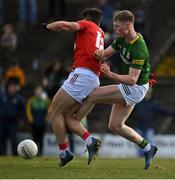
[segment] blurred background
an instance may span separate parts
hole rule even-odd
[[[175,158],[175,63],[175,2],[171,0],[82,0],[0,0],[0,138],[0,155],[16,155],[16,146],[22,139],[29,138],[33,139],[39,146],[39,155],[57,155],[57,145],[50,125],[47,118],[47,110],[50,102],[54,94],[62,84],[71,70],[73,50],[74,33],[60,32],[59,33],[49,32],[41,28],[40,24],[44,22],[48,23],[58,20],[62,20],[75,21],[80,19],[80,12],[87,7],[97,7],[101,9],[104,15],[101,26],[105,33],[105,45],[106,47],[111,43],[115,36],[113,32],[112,21],[112,16],[116,11],[127,9],[133,12],[135,16],[135,27],[137,31],[142,34],[149,48],[152,71],[157,76],[157,83],[149,92],[143,102],[139,103],[130,117],[127,122],[132,127],[144,135],[144,137],[157,144],[159,148],[158,156]],[[107,105],[97,104],[88,116],[83,122],[88,128],[90,132],[94,133],[104,141],[101,150],[101,156],[122,157],[133,157],[141,155],[134,145],[123,139],[118,136],[114,136],[109,132],[107,127],[111,106]],[[82,155],[85,148],[80,139],[74,135],[69,133],[71,148],[78,155]],[[118,54],[110,59],[110,64],[113,71],[120,72],[120,60]],[[101,85],[105,85],[114,83],[104,77],[101,77]]]

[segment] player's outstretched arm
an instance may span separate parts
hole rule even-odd
[[[46,28],[49,30],[54,31],[76,31],[80,30],[80,27],[78,23],[76,22],[61,21],[57,21],[52,23],[47,24]]]
[[[96,60],[97,59],[101,61],[102,63],[106,61],[107,61],[108,58],[112,56],[112,55],[116,53],[116,50],[115,50],[110,46],[104,50],[97,50],[94,52],[94,56]]]

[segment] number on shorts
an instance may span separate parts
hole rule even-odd
[[[72,78],[71,78],[69,82],[70,84],[74,84],[78,77],[78,74],[74,74]]]

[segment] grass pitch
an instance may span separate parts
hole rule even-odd
[[[155,178],[162,179],[169,179],[167,178],[175,179],[175,159],[157,159],[155,158],[151,167],[149,170],[143,170],[144,160],[139,158],[129,159],[121,159],[97,158],[91,165],[87,165],[87,158],[77,158],[75,159],[64,167],[58,167],[58,158],[44,157],[38,157],[31,160],[26,160],[19,157],[0,157],[0,178],[5,179],[11,178],[16,179],[20,178],[21,179],[81,179],[125,179],[129,178],[138,179],[150,178],[157,179]]]

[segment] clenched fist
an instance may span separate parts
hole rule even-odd
[[[101,71],[106,77],[110,78],[111,77],[111,73],[112,73],[109,66],[106,64],[102,64],[101,67]]]
[[[95,54],[93,55],[95,59],[100,60],[98,61],[104,62],[104,51],[102,50],[97,50],[93,53]]]

